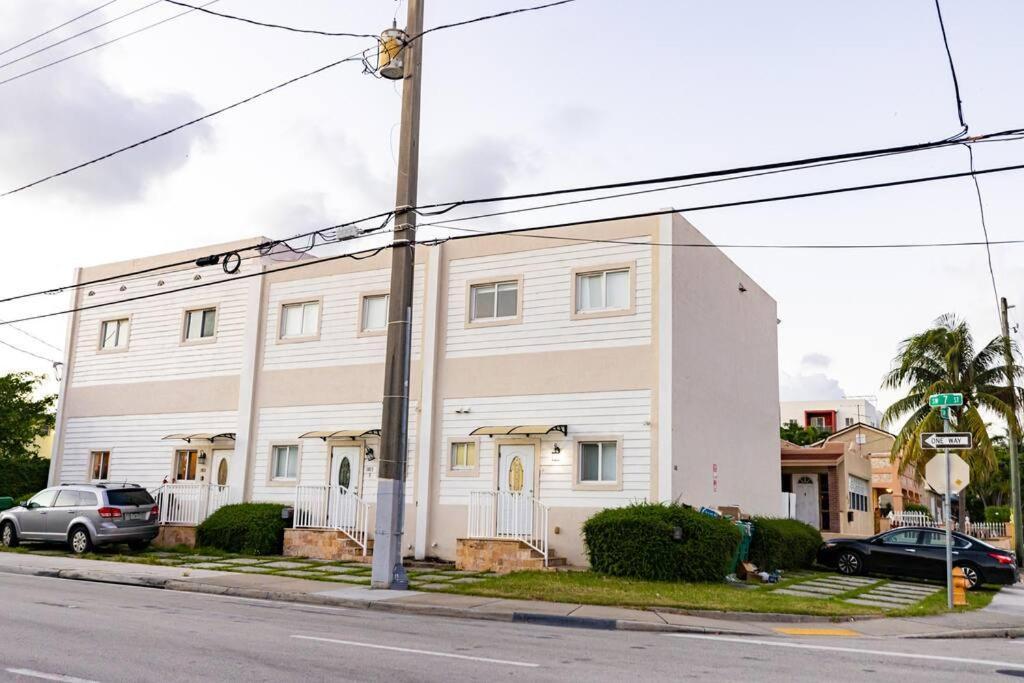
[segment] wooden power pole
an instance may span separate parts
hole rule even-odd
[[[371,587],[405,589],[408,583],[402,564],[402,538],[404,523],[404,499],[408,441],[409,387],[416,225],[416,214],[412,209],[417,203],[422,46],[419,37],[423,29],[423,0],[408,0],[406,36],[400,51],[404,66],[399,159],[394,223],[389,311],[386,347],[382,422]]]
[[[1008,384],[1010,391],[1010,403],[1014,420],[1009,421],[1009,453],[1010,461],[1012,516],[1014,532],[1014,549],[1019,566],[1024,560],[1024,538],[1022,538],[1022,515],[1021,486],[1017,443],[1019,433],[1016,427],[1017,417],[1017,401],[1014,374],[1014,361],[1009,333],[1008,316],[1008,306],[1006,298],[1002,297],[1000,301],[1001,322],[1005,362],[1008,372]]]

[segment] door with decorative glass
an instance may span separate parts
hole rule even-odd
[[[518,536],[531,534],[533,523],[534,471],[535,459],[535,446],[531,444],[501,444],[498,449],[498,464],[499,470],[497,504],[497,535],[502,536]]]
[[[356,501],[355,497],[359,495],[361,482],[362,460],[362,450],[360,446],[331,446],[331,478],[330,485],[332,526],[341,527],[351,526],[355,523],[356,509]]]

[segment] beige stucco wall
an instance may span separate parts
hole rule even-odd
[[[777,515],[781,498],[778,385],[777,309],[775,300],[721,252],[713,248],[677,248],[673,253],[673,421],[673,496],[695,506],[739,505],[745,512]],[[680,215],[673,215],[673,241],[683,243],[710,243]],[[717,492],[714,481],[713,465],[717,465]]]

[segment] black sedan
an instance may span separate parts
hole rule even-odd
[[[944,530],[925,527],[903,527],[864,539],[836,539],[825,542],[818,551],[818,563],[848,575],[875,573],[927,579],[944,580],[946,564],[945,544],[946,535]],[[962,568],[971,588],[986,584],[1015,584],[1020,578],[1014,554],[969,536],[953,532],[953,565]]]

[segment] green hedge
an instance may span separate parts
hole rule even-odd
[[[18,501],[26,499],[46,488],[50,464],[49,460],[35,456],[0,456],[0,497],[9,496]]]
[[[909,502],[904,504],[904,511],[906,512],[923,513],[931,517],[931,513],[930,509],[926,506],[922,504],[918,503]]]
[[[753,517],[753,533],[748,559],[762,571],[772,571],[778,569],[794,569],[810,567],[815,560],[817,552],[823,542],[820,532],[812,526],[794,519],[782,519],[762,517]]]
[[[202,547],[207,547],[250,555],[281,555],[283,546],[283,537],[287,522],[282,517],[283,505],[267,503],[244,503],[221,507],[199,526],[197,534],[197,544]]]
[[[606,509],[589,518],[583,526],[584,541],[593,571],[611,575],[644,579],[715,582],[722,581],[729,571],[740,541],[740,532],[731,522],[702,515],[685,506],[643,503],[623,508]],[[681,540],[674,540],[675,529],[681,530]]]
[[[1006,505],[1002,506],[987,506],[984,511],[984,522],[1000,523],[999,522],[1005,523],[1010,521],[1010,506]]]

